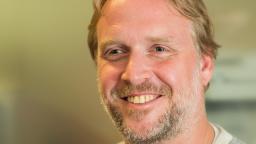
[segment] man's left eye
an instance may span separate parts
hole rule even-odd
[[[157,45],[153,45],[148,52],[148,54],[154,57],[159,58],[167,58],[171,56],[176,54],[176,50],[173,49],[167,46]]]
[[[169,47],[160,45],[155,45],[151,47],[149,52],[153,55],[163,55],[164,54],[165,55],[171,52],[171,49]]]
[[[156,52],[163,52],[167,51],[167,49],[163,47],[159,46],[157,46],[154,48]]]

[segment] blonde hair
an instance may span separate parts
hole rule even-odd
[[[178,11],[184,16],[192,21],[193,25],[193,32],[195,36],[195,42],[201,54],[207,55],[214,59],[216,59],[217,54],[217,50],[219,46],[214,40],[213,27],[207,12],[206,6],[202,0],[169,0],[172,5]],[[104,5],[107,1],[108,0],[94,0],[93,7],[94,5],[94,11],[90,24],[88,28],[89,30],[87,42],[90,49],[91,57],[95,60],[97,53],[98,42],[97,41],[97,29],[96,31],[97,24],[101,16],[101,12]]]

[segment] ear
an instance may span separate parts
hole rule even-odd
[[[204,86],[205,87],[207,86],[212,77],[213,72],[214,68],[214,61],[212,57],[208,55],[204,55],[204,54],[201,56],[200,65],[201,79]]]

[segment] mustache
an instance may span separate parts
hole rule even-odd
[[[144,82],[140,84],[136,85],[130,83],[126,83],[119,87],[114,89],[111,91],[111,95],[114,96],[122,98],[126,97],[134,93],[134,92],[139,93],[152,93],[160,95],[165,95],[170,96],[172,95],[172,91],[171,87],[167,86],[168,85],[163,85],[157,86],[151,82],[147,81]]]

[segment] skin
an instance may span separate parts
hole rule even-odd
[[[182,115],[178,115],[174,111],[169,114],[179,117],[176,126],[178,130],[175,134],[170,134],[154,143],[185,144],[189,142],[193,144],[210,144],[214,136],[214,132],[207,119],[205,108],[204,89],[212,77],[213,67],[213,60],[208,56],[199,54],[192,37],[192,26],[191,21],[181,15],[165,0],[110,0],[104,6],[102,15],[97,26],[98,46],[97,64],[99,88],[104,103],[111,114],[111,107],[121,115],[122,119],[122,125],[126,128],[130,130],[133,134],[145,139],[150,137],[149,131],[154,130],[154,132],[160,131],[159,121],[167,111],[177,110],[182,111]],[[141,96],[143,95],[153,95],[156,99],[148,103],[142,104],[134,104],[124,100],[119,97],[128,96]],[[123,90],[127,85],[134,86],[153,85],[154,89],[138,89],[134,88],[127,92],[116,94],[118,90]],[[162,87],[167,88],[166,92],[161,92],[157,90]],[[132,143],[126,136],[124,133],[124,138],[127,143]]]

